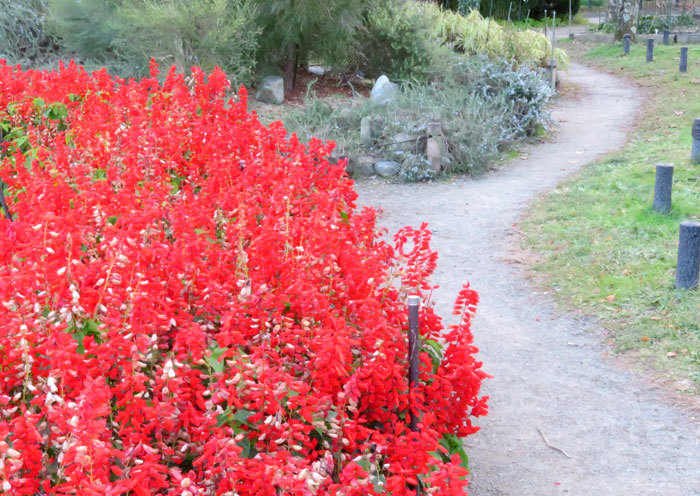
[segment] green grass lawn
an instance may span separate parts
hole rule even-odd
[[[690,164],[691,128],[693,117],[700,117],[700,47],[690,47],[688,73],[679,75],[678,68],[680,47],[676,46],[656,46],[654,62],[645,63],[645,45],[633,45],[630,56],[624,56],[620,45],[598,47],[584,56],[585,61],[634,81],[645,89],[648,101],[626,148],[602,161],[586,168],[580,176],[566,183],[537,203],[524,226],[526,246],[542,255],[535,268],[543,273],[565,303],[598,317],[610,333],[616,351],[630,354],[655,367],[663,375],[677,380],[677,389],[697,393],[700,389],[700,292],[674,290],[679,223],[684,220],[697,220],[700,216],[700,165]],[[652,212],[655,165],[662,162],[675,164],[672,212],[668,216]]]

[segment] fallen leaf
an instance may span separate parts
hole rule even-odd
[[[677,352],[672,351],[667,353],[667,357],[672,358],[676,356],[677,356]]]
[[[627,269],[623,269],[622,273],[623,275],[627,275],[629,274],[629,270]]]
[[[688,353],[688,349],[683,349],[681,350],[680,351],[681,354],[686,354]]]
[[[616,296],[616,294],[611,294],[606,297],[606,300],[611,303],[615,300]]]
[[[674,111],[675,115],[680,116],[680,115],[684,115],[684,111]]]
[[[641,341],[646,342],[650,341],[650,338],[648,337],[641,337],[640,339]]]
[[[568,164],[576,164],[579,162],[575,161],[568,161]]]
[[[657,316],[653,316],[649,317],[650,319],[651,320],[657,321],[661,320],[661,317]]]

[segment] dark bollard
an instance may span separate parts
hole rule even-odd
[[[647,41],[646,63],[654,61],[653,60],[654,42],[654,38],[650,38]]]
[[[419,358],[420,350],[419,319],[419,311],[420,297],[417,295],[408,295],[408,301],[409,323],[409,349],[408,347],[409,370],[408,375],[409,389],[413,389],[417,387],[419,380]],[[417,432],[417,426],[418,418],[414,410],[413,405],[409,404],[410,420],[410,429]]]
[[[688,46],[683,46],[685,47],[681,47],[680,56],[679,72],[683,73],[687,72]]]
[[[671,204],[673,177],[674,166],[670,164],[658,164],[656,167],[656,175],[653,205],[653,210],[667,215],[671,209]]]
[[[4,195],[4,190],[5,186],[4,182],[0,179],[0,205],[5,215],[6,219],[12,222],[12,215],[10,211]]]
[[[623,37],[623,47],[625,55],[630,53],[630,35],[626,33]]]
[[[691,129],[692,141],[691,157],[691,161],[695,163],[700,163],[700,118],[695,118]]]
[[[670,34],[669,30],[664,30],[663,33],[663,43],[666,47],[667,46],[670,44]]]
[[[680,224],[678,256],[676,275],[676,289],[697,289],[700,272],[700,223],[687,221]]]

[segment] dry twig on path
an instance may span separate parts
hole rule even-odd
[[[548,447],[554,450],[558,451],[568,458],[570,459],[572,458],[566,451],[551,444],[542,430],[538,428],[539,429],[537,429],[541,436],[542,436],[543,440]]]

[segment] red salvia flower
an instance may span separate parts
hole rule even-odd
[[[486,413],[486,400],[478,395],[484,377],[468,327],[478,296],[466,286],[457,299],[458,322],[446,330],[429,305],[421,315],[421,336],[432,343],[421,352],[420,388],[408,393],[405,295],[415,292],[428,299],[437,254],[431,250],[428,226],[398,232],[393,246],[381,240],[373,209],[356,210],[354,186],[340,165],[327,162],[334,144],[313,140],[305,146],[276,122],[265,128],[248,110],[246,89],[227,101],[228,81],[220,70],[207,75],[196,69],[188,80],[171,71],[160,84],[154,63],[148,80],[126,82],[101,71],[90,74],[73,63],[54,72],[26,71],[0,63],[0,126],[3,130],[0,170],[13,220],[0,219],[0,483],[4,493],[20,495],[210,495],[413,494],[409,487],[420,483],[433,494],[464,494],[467,471],[444,443],[477,431],[471,419]],[[421,432],[409,433],[405,424],[410,404],[419,413]]]

